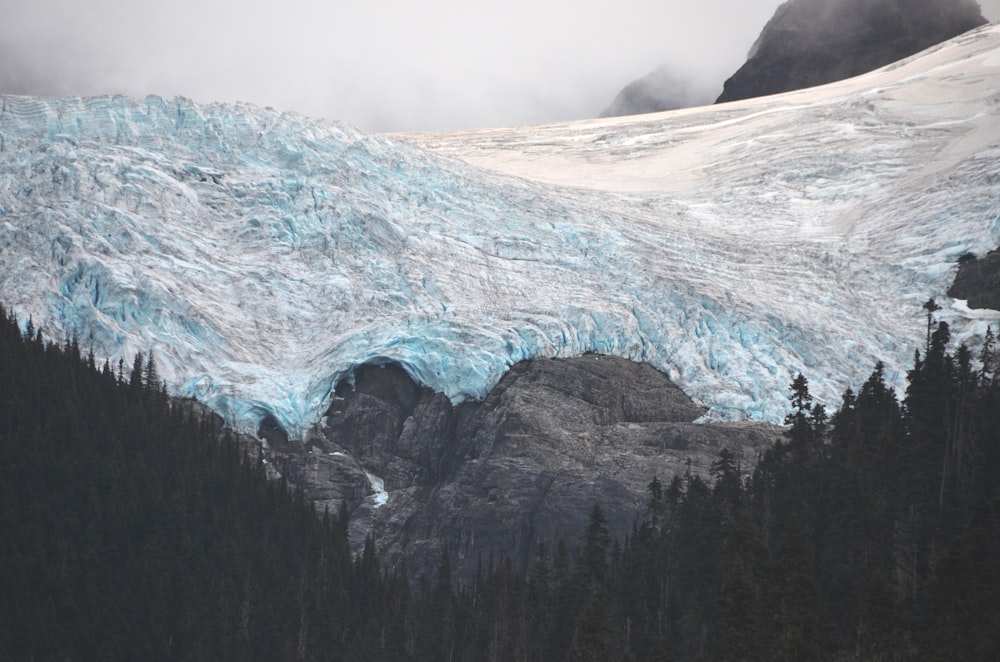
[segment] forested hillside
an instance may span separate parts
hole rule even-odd
[[[267,482],[262,463],[247,459],[231,436],[217,434],[211,421],[168,399],[156,377],[155,360],[138,357],[134,366],[98,366],[73,343],[60,347],[49,344],[30,327],[24,336],[13,319],[0,315],[0,547],[0,660],[54,659],[316,659],[362,657],[365,623],[400,620],[378,597],[392,593],[368,557],[353,565],[342,520],[317,513],[282,482]]]
[[[557,540],[539,547],[531,573],[518,577],[507,559],[482,559],[482,571],[471,585],[455,586],[446,552],[437,577],[412,578],[378,568],[373,545],[352,560],[345,538],[346,516],[318,513],[282,481],[267,481],[262,461],[246,457],[232,438],[184,403],[168,399],[156,375],[155,359],[138,357],[132,366],[104,365],[72,343],[56,347],[0,311],[0,659],[660,660],[991,660],[1000,646],[1000,381],[992,333],[979,356],[950,346],[948,325],[934,321],[929,304],[927,345],[917,352],[902,400],[888,387],[881,364],[832,416],[812,401],[804,375],[791,384],[787,440],[766,452],[751,471],[725,450],[714,465],[711,483],[691,474],[652,481],[647,505],[626,540],[611,540],[600,504],[593,505],[589,525],[578,540]]]

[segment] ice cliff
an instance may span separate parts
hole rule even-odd
[[[152,351],[172,392],[201,399],[238,427],[252,430],[269,413],[294,437],[319,420],[337,383],[363,363],[399,363],[414,379],[455,399],[483,397],[513,363],[531,356],[571,356],[591,351],[651,362],[719,417],[780,421],[786,410],[786,387],[797,371],[806,373],[818,397],[833,404],[844,386],[859,383],[879,357],[900,377],[923,337],[920,304],[932,295],[949,304],[942,313],[964,335],[980,333],[991,319],[943,297],[961,255],[985,253],[1000,244],[1000,28],[968,34],[895,67],[826,87],[759,100],[650,116],[458,134],[377,136],[268,109],[161,99],[0,97],[0,300],[57,340],[73,335],[101,361]]]

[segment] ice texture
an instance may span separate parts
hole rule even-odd
[[[334,386],[362,364],[397,362],[416,380],[455,399],[483,397],[511,365],[523,359],[599,352],[652,363],[720,418],[781,421],[787,409],[787,386],[800,370],[820,400],[835,405],[843,388],[861,382],[879,358],[898,383],[924,336],[921,302],[936,296],[960,336],[984,331],[987,317],[943,297],[960,256],[1000,245],[1000,28],[992,26],[959,38],[898,65],[833,85],[769,98],[647,116],[453,134],[382,136],[249,105],[198,105],[184,99],[0,97],[0,300],[56,341],[74,335],[103,362],[152,351],[172,393],[198,398],[245,431],[269,414],[298,439],[328,408]]]

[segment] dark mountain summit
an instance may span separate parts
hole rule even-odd
[[[631,83],[621,90],[610,105],[600,113],[600,117],[610,117],[650,113],[694,106],[709,102],[710,98],[702,98],[689,80],[675,74],[666,67],[660,67],[651,73]]]
[[[779,93],[824,84],[862,74],[906,57],[986,23],[976,0],[790,0],[780,6],[765,27],[751,50],[747,62],[726,82],[718,103]]]
[[[899,60],[986,23],[976,0],[788,0],[778,8],[757,39],[744,65],[726,81],[718,103],[779,93],[828,83],[864,73]],[[605,117],[649,113],[695,106],[710,101],[700,97],[690,82],[673,73],[666,66],[626,85],[600,116]]]

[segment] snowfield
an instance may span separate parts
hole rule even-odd
[[[939,315],[972,343],[998,315],[971,309],[944,296],[960,257],[1000,246],[1000,26],[987,26],[883,70],[831,85],[767,98],[645,116],[448,134],[368,135],[344,126],[245,105],[198,105],[183,99],[0,97],[0,301],[58,341],[72,334],[101,361],[152,351],[172,393],[199,398],[239,428],[252,431],[270,413],[296,438],[323,416],[335,384],[363,363],[397,362],[419,381],[456,399],[483,397],[512,364],[525,358],[599,352],[652,363],[710,409],[709,418],[781,421],[787,409],[787,385],[800,370],[820,400],[835,406],[844,387],[860,384],[880,358],[899,384],[925,334],[921,304],[932,295],[946,307]]]

